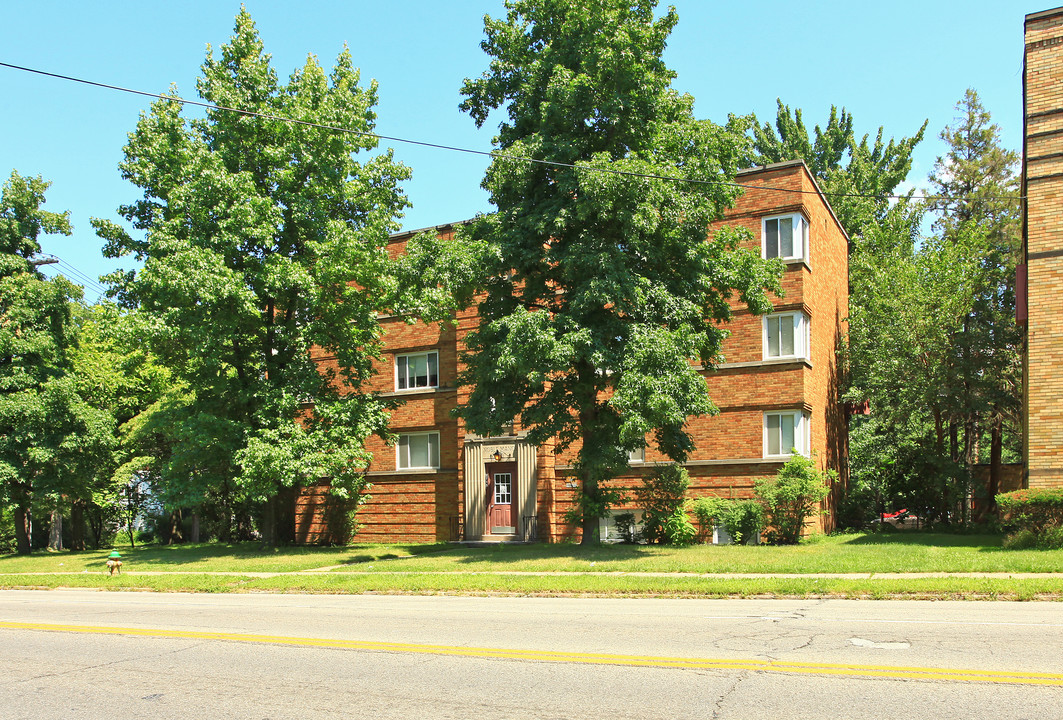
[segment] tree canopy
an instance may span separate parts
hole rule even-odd
[[[884,128],[880,126],[873,142],[869,142],[869,134],[865,134],[857,141],[854,129],[854,117],[843,107],[840,112],[832,105],[825,128],[814,126],[814,139],[810,138],[800,107],[794,110],[777,99],[778,108],[774,127],[769,123],[759,124],[756,117],[752,118],[753,161],[758,165],[796,159],[803,159],[827,196],[836,215],[850,237],[861,234],[870,225],[886,221],[893,203],[885,196],[896,194],[901,183],[906,179],[912,164],[911,153],[924,136],[926,121],[912,137],[884,140]]]
[[[410,174],[387,150],[356,162],[353,154],[377,148],[374,135],[376,83],[363,84],[346,48],[328,75],[312,56],[282,84],[249,14],[241,9],[232,38],[216,52],[209,48],[196,89],[203,102],[237,110],[208,109],[202,118],[185,118],[178,99],[160,99],[141,117],[126,146],[122,175],[143,190],[143,197],[118,210],[136,232],[107,221],[95,221],[109,257],[133,256],[144,267],[111,275],[114,293],[125,308],[138,308],[150,321],[151,346],[183,389],[182,409],[169,417],[176,426],[170,455],[156,468],[171,497],[193,504],[209,490],[233,479],[239,491],[268,510],[261,529],[274,540],[272,512],[280,489],[330,476],[334,492],[357,498],[369,459],[363,440],[387,429],[386,403],[361,389],[370,376],[381,333],[376,319],[390,291],[390,263],[385,246],[407,201],[397,185]],[[284,121],[280,117],[350,129],[345,133]],[[333,360],[319,367],[310,351]]]
[[[906,226],[885,222],[871,226],[854,243],[851,261],[850,343],[851,375],[850,398],[870,401],[872,416],[858,420],[852,428],[853,476],[881,504],[908,506],[930,520],[968,522],[973,466],[985,460],[984,443],[989,440],[990,489],[974,490],[983,512],[991,508],[1006,446],[1018,447],[1021,337],[1015,323],[1014,271],[1018,253],[1017,155],[999,146],[999,131],[971,89],[957,105],[958,117],[940,133],[948,151],[937,161],[929,179],[935,193],[927,203],[900,202],[898,210],[917,219]],[[927,238],[918,233],[924,213],[932,213],[934,232]]]
[[[14,506],[17,549],[21,554],[30,552],[30,515],[33,505],[55,509],[63,495],[82,497],[91,492],[88,486],[98,467],[107,463],[113,439],[114,417],[86,401],[75,376],[72,355],[76,345],[76,328],[72,319],[72,302],[80,297],[80,289],[62,277],[50,281],[40,273],[33,258],[41,251],[39,240],[42,234],[70,234],[68,214],[42,210],[48,183],[39,178],[26,178],[13,171],[0,194],[0,484],[5,500]]]
[[[479,261],[486,280],[477,329],[468,336],[467,368],[459,380],[473,391],[459,413],[476,433],[494,433],[516,416],[533,444],[556,440],[555,451],[574,450],[573,473],[581,484],[579,518],[584,543],[597,541],[598,520],[617,497],[605,483],[627,467],[628,452],[645,446],[648,436],[664,456],[683,462],[694,446],[684,427],[688,417],[715,412],[694,360],[708,367],[717,361],[733,299],[760,313],[771,308],[766,290],[777,290],[780,267],[739,246],[747,234],[728,228],[707,239],[707,229],[736,198],[736,189],[724,183],[742,166],[745,142],[740,128],[694,120],[691,99],[670,87],[675,75],[662,60],[666,41],[678,18],[673,9],[656,18],[654,0],[591,0],[587,2],[508,0],[506,18],[486,17],[483,47],[491,62],[482,76],[464,81],[462,108],[482,127],[497,108],[506,110],[495,141],[497,152],[482,182],[498,212],[480,217],[463,236],[482,251]],[[683,177],[695,182],[675,182],[657,176]],[[549,159],[553,164],[530,162],[524,158]]]

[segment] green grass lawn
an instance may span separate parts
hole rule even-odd
[[[459,548],[400,561],[371,562],[371,571],[463,572],[517,571],[580,572],[788,573],[934,572],[1063,572],[1063,550],[1003,550],[1001,536],[908,532],[886,534],[860,534],[820,536],[796,546],[723,546],[701,545],[684,548],[634,545],[605,545],[589,548],[566,544]],[[343,567],[336,571],[367,571],[367,563]]]
[[[808,596],[1013,599],[1063,598],[1063,550],[1003,550],[1000,536],[908,532],[819,536],[796,547],[700,546],[685,548],[610,545],[587,548],[563,544],[472,548],[450,545],[357,545],[340,548],[299,547],[265,551],[257,544],[122,548],[125,574],[108,578],[104,564],[108,551],[39,553],[26,557],[0,555],[0,587],[89,587],[123,590],[218,592],[388,593],[569,594],[653,597]],[[805,574],[812,573],[903,573],[908,572],[1059,572],[1053,578],[913,578],[891,579],[774,578],[744,579],[718,576],[733,573]],[[326,572],[260,578],[251,575],[215,576],[207,572],[258,573],[289,573],[327,567]],[[621,574],[635,572],[709,574],[705,576],[642,577]],[[511,575],[507,571],[557,573],[543,576]],[[162,576],[140,575],[136,571],[172,572]]]
[[[239,543],[235,544],[192,544],[168,546],[153,545],[139,546],[135,549],[119,546],[124,570],[159,571],[187,573],[210,572],[291,572],[316,568],[404,557],[446,549],[449,545],[354,545],[346,547],[284,547],[273,550],[263,549],[259,543]],[[53,552],[39,551],[27,556],[10,555],[0,556],[0,573],[37,573],[106,571],[105,563],[110,549],[96,551],[72,552]]]

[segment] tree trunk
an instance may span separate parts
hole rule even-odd
[[[183,531],[183,512],[180,508],[171,512],[169,518],[169,527],[167,543],[169,545],[178,544],[184,542]]]
[[[15,520],[15,530],[17,549],[18,555],[27,555],[31,553],[31,514],[28,502],[24,504],[20,503],[16,505],[14,514]]]
[[[50,514],[50,519],[48,551],[60,551],[63,549],[62,536],[62,514],[60,509],[53,509]]]
[[[269,549],[273,549],[277,547],[276,517],[277,513],[277,497],[275,493],[269,499],[264,507],[261,531],[263,548]]]
[[[198,513],[194,511],[191,518],[192,522],[189,541],[193,543],[200,543],[200,519]]]
[[[582,535],[580,544],[585,547],[600,544],[600,532],[599,519],[595,516],[591,516],[584,511],[581,521],[581,527]],[[599,490],[597,481],[586,474],[581,480],[582,493],[585,498],[592,500],[597,506]]]
[[[84,510],[86,502],[80,499],[75,499],[72,503],[71,507],[70,530],[71,539],[69,548],[73,551],[83,551],[85,548],[85,531]]]
[[[135,532],[134,528],[135,518],[135,510],[131,507],[127,507],[127,528],[131,549],[135,549],[135,540],[134,536]]]
[[[990,468],[985,509],[985,516],[987,517],[996,512],[996,496],[1000,491],[1000,487],[1002,476],[1002,460],[1003,418],[998,415],[993,418],[991,430]]]
[[[944,425],[940,408],[934,408],[934,414],[936,438],[938,451],[944,455],[945,441]]]
[[[977,455],[978,417],[976,412],[969,412],[964,423],[964,459],[965,475],[961,484],[961,520],[963,524],[969,523],[972,518],[970,503],[972,482]]]

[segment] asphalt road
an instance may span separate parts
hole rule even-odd
[[[386,596],[198,595],[61,591],[0,591],[0,717],[5,718],[319,718],[876,718],[1055,718],[1063,716],[1063,604],[1043,603],[796,600],[656,600]]]

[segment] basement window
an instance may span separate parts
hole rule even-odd
[[[439,432],[434,432],[400,434],[397,446],[397,469],[436,469],[440,467],[439,454]]]

